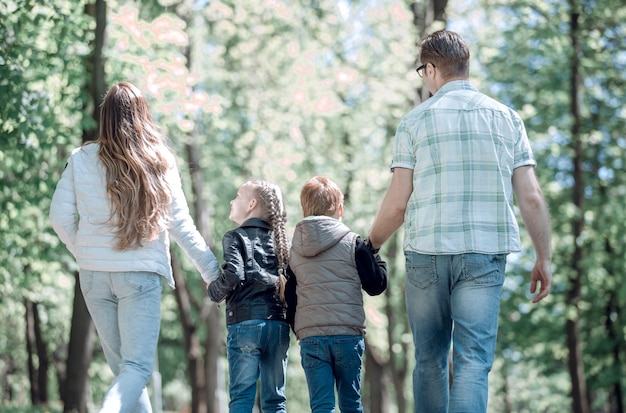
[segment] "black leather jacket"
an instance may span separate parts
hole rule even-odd
[[[286,320],[286,306],[281,301],[278,295],[278,262],[275,251],[272,227],[265,221],[257,218],[251,218],[243,223],[240,227],[225,234],[222,241],[224,254],[223,274],[218,279],[209,285],[208,294],[212,301],[219,302],[226,298],[226,324],[232,324],[254,319]],[[248,251],[253,251],[250,258]]]

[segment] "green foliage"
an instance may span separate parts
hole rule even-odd
[[[138,2],[122,1],[109,3],[106,61],[107,84],[128,79],[147,93],[153,113],[176,151],[185,184],[190,186],[185,151],[190,135],[195,141],[206,184],[203,207],[210,211],[212,235],[220,258],[221,236],[234,225],[228,221],[229,203],[242,181],[254,177],[276,182],[284,190],[291,230],[300,217],[299,194],[302,183],[315,174],[327,175],[339,183],[346,195],[346,224],[365,235],[389,181],[390,144],[400,117],[410,108],[417,79],[412,70],[415,56],[412,14],[403,2],[388,0],[360,2],[346,1],[249,2],[230,0],[203,2],[163,0]],[[539,164],[537,171],[553,216],[555,284],[551,298],[538,305],[531,305],[527,277],[534,261],[528,238],[524,237],[524,251],[510,257],[502,307],[497,359],[492,376],[490,411],[561,411],[568,402],[567,350],[563,339],[565,320],[577,313],[564,299],[572,273],[573,245],[582,245],[585,279],[579,308],[586,370],[595,405],[608,401],[611,386],[624,383],[623,371],[610,353],[622,343],[620,357],[624,360],[626,284],[619,281],[624,271],[626,213],[620,201],[626,193],[623,171],[626,140],[624,12],[619,0],[580,3],[582,92],[585,208],[578,211],[573,202],[569,61],[573,53],[568,35],[569,8],[563,1],[492,1],[482,5],[449,5],[453,18],[467,29],[463,36],[472,40],[473,80],[484,90],[518,110],[524,117]],[[24,402],[27,386],[23,296],[40,303],[44,332],[54,362],[64,363],[72,303],[74,261],[52,233],[46,220],[51,196],[70,149],[81,142],[85,64],[94,23],[84,17],[84,2],[13,0],[0,3],[0,263],[0,318],[0,348],[15,350],[0,355],[0,371],[9,370],[8,386]],[[403,264],[401,255],[390,259],[390,291],[383,297],[367,298],[368,342],[399,368],[412,364],[402,293]],[[178,411],[184,406],[187,380],[180,325],[173,293],[164,291],[159,358],[167,406]],[[297,345],[290,354],[288,395],[291,409],[308,405]],[[90,371],[94,396],[99,401],[110,375],[99,352]],[[196,298],[204,294],[199,278],[189,262],[180,257]],[[575,240],[571,222],[576,217],[584,217],[584,233]],[[386,337],[390,315],[398,318]],[[385,245],[383,256],[393,249]]]
[[[234,225],[227,220],[230,201],[243,181],[253,176],[274,181],[282,187],[287,202],[289,226],[293,227],[300,217],[299,192],[304,181],[315,174],[329,175],[343,187],[347,203],[346,222],[362,234],[367,231],[390,176],[387,169],[391,137],[399,118],[410,104],[411,89],[406,86],[406,77],[412,67],[411,24],[410,15],[401,4],[389,1],[375,6],[346,3],[344,11],[331,2],[323,2],[314,8],[305,5],[287,8],[277,3],[271,6],[237,2],[211,2],[201,9],[183,1],[157,13],[145,6],[139,14],[131,3],[114,7],[109,16],[109,45],[106,50],[108,84],[124,79],[135,83],[147,94],[154,114],[179,157],[179,165],[186,183],[185,146],[190,135],[199,149],[199,167],[203,171],[207,185],[204,207],[211,211],[213,237],[217,240]],[[181,334],[173,298],[166,290],[163,299],[162,341],[159,349],[160,367],[164,383],[186,378],[179,373],[186,368],[180,345]],[[290,384],[298,383],[289,399],[296,405],[306,405],[308,399],[299,400],[305,386],[294,348],[291,353],[294,363],[290,372]],[[192,286],[200,280],[192,266],[180,256]],[[203,292],[199,284],[191,289],[201,297]],[[372,310],[381,303],[373,299]],[[184,55],[188,45],[191,53]],[[221,258],[219,241],[217,255]]]
[[[2,101],[0,109],[0,235],[0,302],[0,317],[7,322],[0,324],[1,348],[13,350],[0,355],[0,364],[11,371],[24,372],[26,367],[23,297],[38,303],[48,350],[55,361],[63,357],[71,312],[70,304],[74,283],[69,271],[75,267],[56,237],[52,234],[47,221],[47,213],[52,192],[65,162],[67,143],[80,141],[82,55],[87,51],[84,45],[86,24],[81,12],[81,3],[70,1],[58,1],[53,4],[27,0],[0,2],[0,94]],[[25,375],[11,375],[7,380],[10,390],[20,396],[28,386]]]
[[[30,406],[26,407],[20,406],[3,405],[3,413],[59,413],[63,412],[63,407],[59,405],[52,404],[47,406]]]
[[[369,6],[348,3],[343,11],[333,2],[316,2],[316,8],[308,5],[286,8],[278,3],[269,8],[262,4],[240,7],[237,2],[211,3],[204,13],[205,23],[199,23],[197,30],[208,53],[198,53],[194,66],[208,69],[199,71],[199,82],[208,90],[215,91],[215,99],[220,102],[219,113],[205,113],[198,121],[207,138],[202,158],[206,160],[207,176],[225,178],[215,184],[219,193],[234,195],[237,186],[250,177],[259,177],[278,182],[287,198],[290,225],[294,226],[300,216],[299,191],[305,180],[316,174],[325,174],[336,180],[346,193],[347,203],[346,221],[361,233],[367,230],[389,176],[385,167],[389,161],[390,130],[409,105],[411,91],[407,88],[406,77],[412,65],[410,15],[395,2]],[[213,209],[218,216],[227,217],[228,205],[223,198]],[[214,159],[225,159],[223,163],[210,162]],[[396,26],[396,30],[387,30],[390,24]],[[218,235],[227,228],[218,228]]]
[[[588,384],[596,401],[605,400],[615,385],[624,386],[623,366],[616,365],[614,350],[618,348],[621,361],[626,355],[624,329],[626,298],[621,280],[624,269],[624,215],[621,197],[626,189],[623,177],[625,110],[623,92],[626,81],[623,74],[626,68],[624,44],[616,39],[625,33],[624,10],[617,1],[606,0],[599,2],[574,2],[581,12],[579,22],[581,87],[579,91],[582,122],[579,136],[572,136],[571,91],[571,64],[574,54],[569,26],[571,10],[567,3],[556,1],[504,2],[484,4],[489,21],[500,23],[480,34],[481,44],[478,60],[485,70],[491,93],[519,111],[524,118],[538,161],[537,174],[542,183],[552,216],[554,255],[554,285],[552,295],[545,303],[534,305],[529,303],[527,275],[533,263],[529,249],[511,264],[502,305],[499,354],[508,365],[505,379],[511,380],[516,365],[524,376],[538,368],[543,373],[535,381],[547,386],[558,377],[562,393],[568,391],[564,375],[567,371],[567,348],[564,340],[565,320],[580,318],[585,367]],[[582,182],[577,182],[584,195],[584,210],[579,210],[573,202],[574,181],[572,141],[581,140],[584,150]],[[565,297],[574,274],[574,264],[583,269],[582,301],[577,304],[579,315]],[[581,216],[584,221],[583,233],[575,239],[573,221]],[[560,411],[563,401],[554,399],[548,407],[530,411]],[[515,391],[515,403],[527,404],[537,395],[525,395]],[[575,244],[582,249],[582,259],[577,263],[572,262]],[[606,10],[616,11],[607,15]]]
[[[286,8],[282,3],[241,5],[237,0],[210,3],[196,29],[202,41],[193,44],[206,52],[195,53],[194,67],[199,67],[199,82],[221,102],[219,113],[203,113],[196,122],[205,131],[206,145],[201,146],[208,183],[223,197],[208,200],[214,210],[216,239],[234,224],[227,221],[229,203],[242,181],[254,177],[266,179],[281,185],[287,205],[289,228],[293,228],[301,216],[299,201],[300,190],[305,181],[315,175],[326,175],[337,182],[347,196],[344,222],[360,234],[366,234],[389,180],[390,142],[400,117],[410,108],[412,96],[413,32],[410,12],[399,2],[345,2],[342,9],[335,1],[301,2]],[[368,301],[368,313],[381,316],[378,322],[370,320],[368,337],[387,359],[390,351],[386,338],[386,313],[382,296]],[[304,403],[305,386],[301,374],[297,384],[290,372],[288,391],[290,403]],[[394,313],[404,314],[401,277],[396,277],[391,295],[394,301]],[[290,352],[290,363],[296,371],[300,371],[297,346]],[[402,343],[406,325],[393,334],[395,341]]]

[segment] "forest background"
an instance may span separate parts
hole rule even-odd
[[[625,228],[626,10],[623,0],[358,0],[151,0],[0,0],[0,362],[1,410],[9,412],[94,411],[111,378],[76,283],[77,264],[51,230],[47,217],[51,196],[71,149],[96,136],[98,106],[108,86],[123,79],[137,84],[149,98],[153,113],[176,151],[190,207],[201,232],[221,259],[221,235],[233,226],[228,220],[229,203],[242,181],[255,177],[279,183],[286,197],[290,233],[300,216],[298,197],[302,184],[313,175],[328,175],[345,191],[345,222],[360,234],[366,234],[389,182],[391,142],[400,117],[427,96],[415,71],[418,39],[443,26],[459,32],[468,41],[472,55],[471,81],[483,91],[516,109],[524,118],[538,163],[537,172],[552,214],[554,257],[554,286],[550,298],[532,306],[528,278],[534,255],[527,235],[522,229],[525,251],[509,257],[502,307],[496,361],[490,377],[490,412],[625,412],[626,338]],[[151,387],[156,411],[224,412],[228,374],[225,361],[223,308],[207,302],[200,276],[176,247],[172,248],[177,290],[164,289],[158,364]],[[400,230],[380,251],[389,264],[391,286],[383,296],[366,298],[368,329],[363,391],[366,412],[405,413],[411,411],[412,342],[403,304],[403,261]],[[290,411],[308,411],[308,398],[295,338],[290,351],[287,393]]]

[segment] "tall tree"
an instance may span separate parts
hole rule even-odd
[[[570,110],[572,121],[570,143],[573,155],[572,163],[573,167],[572,175],[573,179],[572,204],[576,207],[577,212],[572,219],[572,239],[573,245],[572,268],[567,295],[567,304],[573,309],[566,321],[566,330],[568,354],[568,366],[572,384],[572,412],[577,413],[590,413],[591,407],[588,398],[580,330],[581,321],[580,304],[585,273],[584,256],[586,252],[584,246],[577,241],[583,234],[585,226],[584,212],[586,207],[584,191],[586,184],[584,178],[584,172],[585,152],[583,147],[582,132],[581,98],[582,80],[580,72],[580,55],[582,51],[580,40],[579,19],[581,11],[581,6],[577,0],[569,0],[570,14],[570,28],[569,33],[571,41],[570,68]]]
[[[210,107],[206,93],[192,82],[191,66],[194,60],[194,45],[188,40],[194,35],[198,6],[192,2],[182,1],[175,4],[167,11],[145,6],[140,15],[130,7],[119,12],[113,18],[115,26],[119,31],[113,34],[115,41],[126,46],[123,51],[133,57],[120,61],[114,76],[128,79],[138,83],[152,100],[152,109],[170,140],[181,161],[180,170],[196,225],[211,248],[214,248],[210,211],[205,194],[210,191],[205,180],[204,163],[201,148],[206,139],[199,128],[196,118]],[[222,316],[217,306],[208,299],[203,282],[176,246],[172,245],[172,264],[176,286],[173,293],[182,336],[182,347],[177,342],[175,346],[184,349],[181,361],[185,364],[186,378],[191,390],[191,412],[219,412],[224,410],[223,338]],[[150,51],[140,53],[143,44],[151,44]],[[171,344],[167,340],[164,345],[160,345],[159,354],[168,353],[162,349]],[[166,378],[170,378],[173,372],[166,372]],[[169,368],[164,362],[161,367]],[[150,91],[156,91],[156,97]]]
[[[25,312],[26,336],[26,342],[28,354],[28,367],[30,386],[31,402],[34,406],[48,403],[48,373],[49,359],[46,346],[42,332],[41,323],[39,313],[38,304],[24,299]]]
[[[81,291],[77,272],[76,271],[72,320],[68,348],[65,384],[62,394],[64,405],[64,412],[86,412],[90,395],[89,386],[90,382],[88,371],[92,357],[94,345],[94,327],[89,314]],[[89,46],[90,52],[86,59],[85,69],[85,98],[82,142],[94,141],[97,137],[99,121],[99,108],[100,102],[106,90],[104,60],[103,54],[107,16],[107,6],[105,0],[95,0],[95,3],[86,3],[85,8],[85,14],[95,22],[93,36]]]
[[[220,393],[224,392],[222,364],[223,327],[219,309],[203,294],[198,298],[194,291],[204,290],[197,276],[190,280],[186,279],[176,255],[172,254],[173,258],[172,262],[177,286],[175,293],[184,339],[188,370],[189,381],[191,388],[191,413],[209,413],[223,411],[226,407],[223,402],[225,398]],[[211,248],[215,250],[211,227],[210,209],[206,208],[206,184],[200,158],[199,139],[200,131],[195,120],[196,113],[188,113],[185,117],[193,126],[185,129],[186,135],[183,140],[183,147],[190,180],[190,200],[195,223],[201,233]],[[192,36],[195,22],[194,15],[194,5],[188,1],[183,1],[176,6],[176,15],[184,24],[187,39]],[[182,52],[185,59],[185,70],[191,73],[195,50],[191,41],[184,45]],[[185,93],[191,97],[196,91],[194,85],[185,85]],[[199,329],[198,326],[207,326]]]
[[[213,52],[202,57],[202,84],[220,93],[222,112],[205,123],[205,128],[212,133],[213,145],[204,146],[206,159],[229,159],[233,161],[206,165],[209,176],[223,175],[235,181],[224,186],[226,193],[232,194],[240,182],[251,175],[278,182],[284,191],[291,225],[298,221],[300,211],[298,195],[305,180],[316,173],[331,176],[339,183],[346,195],[346,222],[359,233],[366,234],[390,174],[383,165],[389,163],[387,149],[399,114],[410,109],[412,98],[405,78],[412,69],[414,58],[411,37],[410,13],[402,1],[364,2],[300,1],[287,8],[280,2],[271,3],[271,7],[243,6],[243,2],[227,1],[213,4],[206,11],[208,30],[205,48]],[[391,352],[392,344],[400,366],[406,366],[406,353],[395,348],[406,345],[401,329],[391,326],[396,344],[370,338],[384,330],[385,322],[369,323],[368,346],[381,357],[377,362],[373,356],[365,363],[376,363],[365,373],[364,402],[372,409],[379,409],[388,387],[379,385],[382,376],[374,374]],[[367,311],[377,314],[382,301],[379,297],[366,301]],[[305,391],[288,394],[289,403],[307,402]],[[380,389],[378,401],[369,399],[369,388]],[[396,303],[401,290],[392,288],[390,293]],[[290,377],[288,392],[295,384]]]
[[[65,374],[60,395],[64,405],[64,412],[87,412],[88,405],[91,401],[89,388],[90,382],[88,371],[92,359],[94,344],[94,327],[84,301],[78,280],[78,273],[74,273],[74,295],[73,308],[67,355],[65,366]]]
[[[0,100],[0,160],[3,166],[0,175],[0,236],[3,247],[0,251],[0,294],[3,302],[1,318],[10,321],[1,323],[2,348],[11,349],[0,356],[11,369],[4,370],[10,377],[3,377],[5,401],[11,402],[29,388],[29,382],[26,374],[27,322],[18,320],[15,303],[27,302],[31,306],[36,335],[35,347],[39,347],[39,357],[33,357],[32,365],[48,378],[61,382],[65,374],[65,342],[69,326],[69,308],[66,304],[71,296],[71,262],[65,249],[52,234],[46,219],[52,191],[65,162],[65,148],[72,143],[72,137],[80,136],[80,109],[75,102],[79,101],[82,49],[75,47],[83,42],[82,32],[87,26],[80,6],[76,11],[76,3],[60,0],[52,4],[26,0],[0,3]],[[32,376],[30,388],[37,387],[40,401],[53,396],[48,382]],[[47,358],[56,369],[56,377],[44,372]]]
[[[625,11],[614,0],[604,0],[599,3],[581,0],[564,3],[555,1],[485,3],[489,21],[501,21],[497,32],[490,30],[480,35],[483,40],[478,57],[487,68],[492,93],[522,113],[538,159],[538,177],[543,183],[553,219],[554,233],[554,293],[544,306],[528,306],[527,285],[523,282],[531,255],[524,253],[513,260],[504,295],[499,350],[500,361],[507,364],[507,387],[519,386],[541,392],[549,389],[543,398],[529,398],[522,391],[507,395],[514,410],[527,405],[532,410],[545,410],[552,406],[570,404],[572,411],[592,411],[590,405],[613,412],[623,406],[623,362],[618,369],[613,367],[616,360],[624,360],[623,335],[615,334],[615,326],[623,326],[625,296],[618,280],[623,269],[621,241],[624,227],[623,214],[615,203],[615,194],[625,190],[621,174],[615,171],[624,164],[623,135],[623,79],[624,62],[616,57],[624,54],[624,43],[617,40],[626,28],[622,20]],[[522,372],[534,372],[532,381],[524,379]]]
[[[393,289],[402,290],[401,286],[404,282],[402,260],[403,254],[401,237],[403,233],[399,232],[391,238],[385,251],[391,262],[399,263],[397,268],[393,264],[390,268],[390,286],[386,294],[385,313],[388,320],[387,340],[390,347],[400,348],[402,351],[390,351],[386,368],[389,372],[395,391],[395,402],[399,412],[407,412],[410,408],[410,403],[405,392],[406,384],[409,377],[411,363],[406,359],[409,354],[409,342],[405,339],[410,333],[403,297],[398,298],[389,292]],[[445,27],[447,20],[446,16],[447,0],[407,1],[407,6],[411,13],[415,46],[430,32]],[[411,103],[407,102],[405,111],[409,111],[411,104],[415,106],[429,97],[429,91],[420,84],[417,84]],[[393,137],[397,124],[390,123],[386,124],[386,136]],[[418,66],[418,58],[415,47],[413,57],[413,68]],[[384,407],[380,406],[381,412]],[[403,314],[399,318],[398,314]]]
[[[448,0],[424,0],[419,2],[415,1],[410,2],[410,8],[413,14],[413,23],[417,31],[418,35],[416,39],[416,45],[428,34],[432,32],[446,27],[447,19],[446,9],[448,5]],[[421,85],[417,90],[415,102],[418,103],[429,97],[429,91]],[[417,63],[418,56],[415,58]]]

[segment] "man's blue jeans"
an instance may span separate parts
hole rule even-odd
[[[80,286],[89,312],[93,320],[108,364],[115,375],[115,379],[105,395],[101,412],[121,412],[148,413],[152,412],[147,386],[152,374],[160,328],[160,305],[162,285],[162,277],[156,273],[142,272],[104,272],[81,270],[79,274]]]
[[[458,255],[425,255],[406,251],[406,271],[405,298],[409,321],[413,335],[416,364],[413,376],[415,413],[481,413],[486,412],[488,393],[488,374],[491,369],[494,357],[498,325],[498,316],[507,255],[462,254]],[[453,353],[453,386],[449,388],[449,355],[451,340]]]
[[[285,386],[289,344],[289,326],[286,321],[268,320],[249,320],[227,326],[227,356],[229,364],[229,387],[230,399],[229,408],[230,413],[249,413],[253,410],[256,393],[256,383],[260,376],[260,387],[261,405],[263,413],[286,413],[286,407]]]
[[[317,336],[304,338],[300,341],[301,353],[301,360],[309,390],[311,413],[331,413],[335,411],[335,382],[337,387],[338,403],[341,413],[363,413],[360,391],[362,366],[364,347],[364,338],[359,335],[348,335],[346,336]]]

